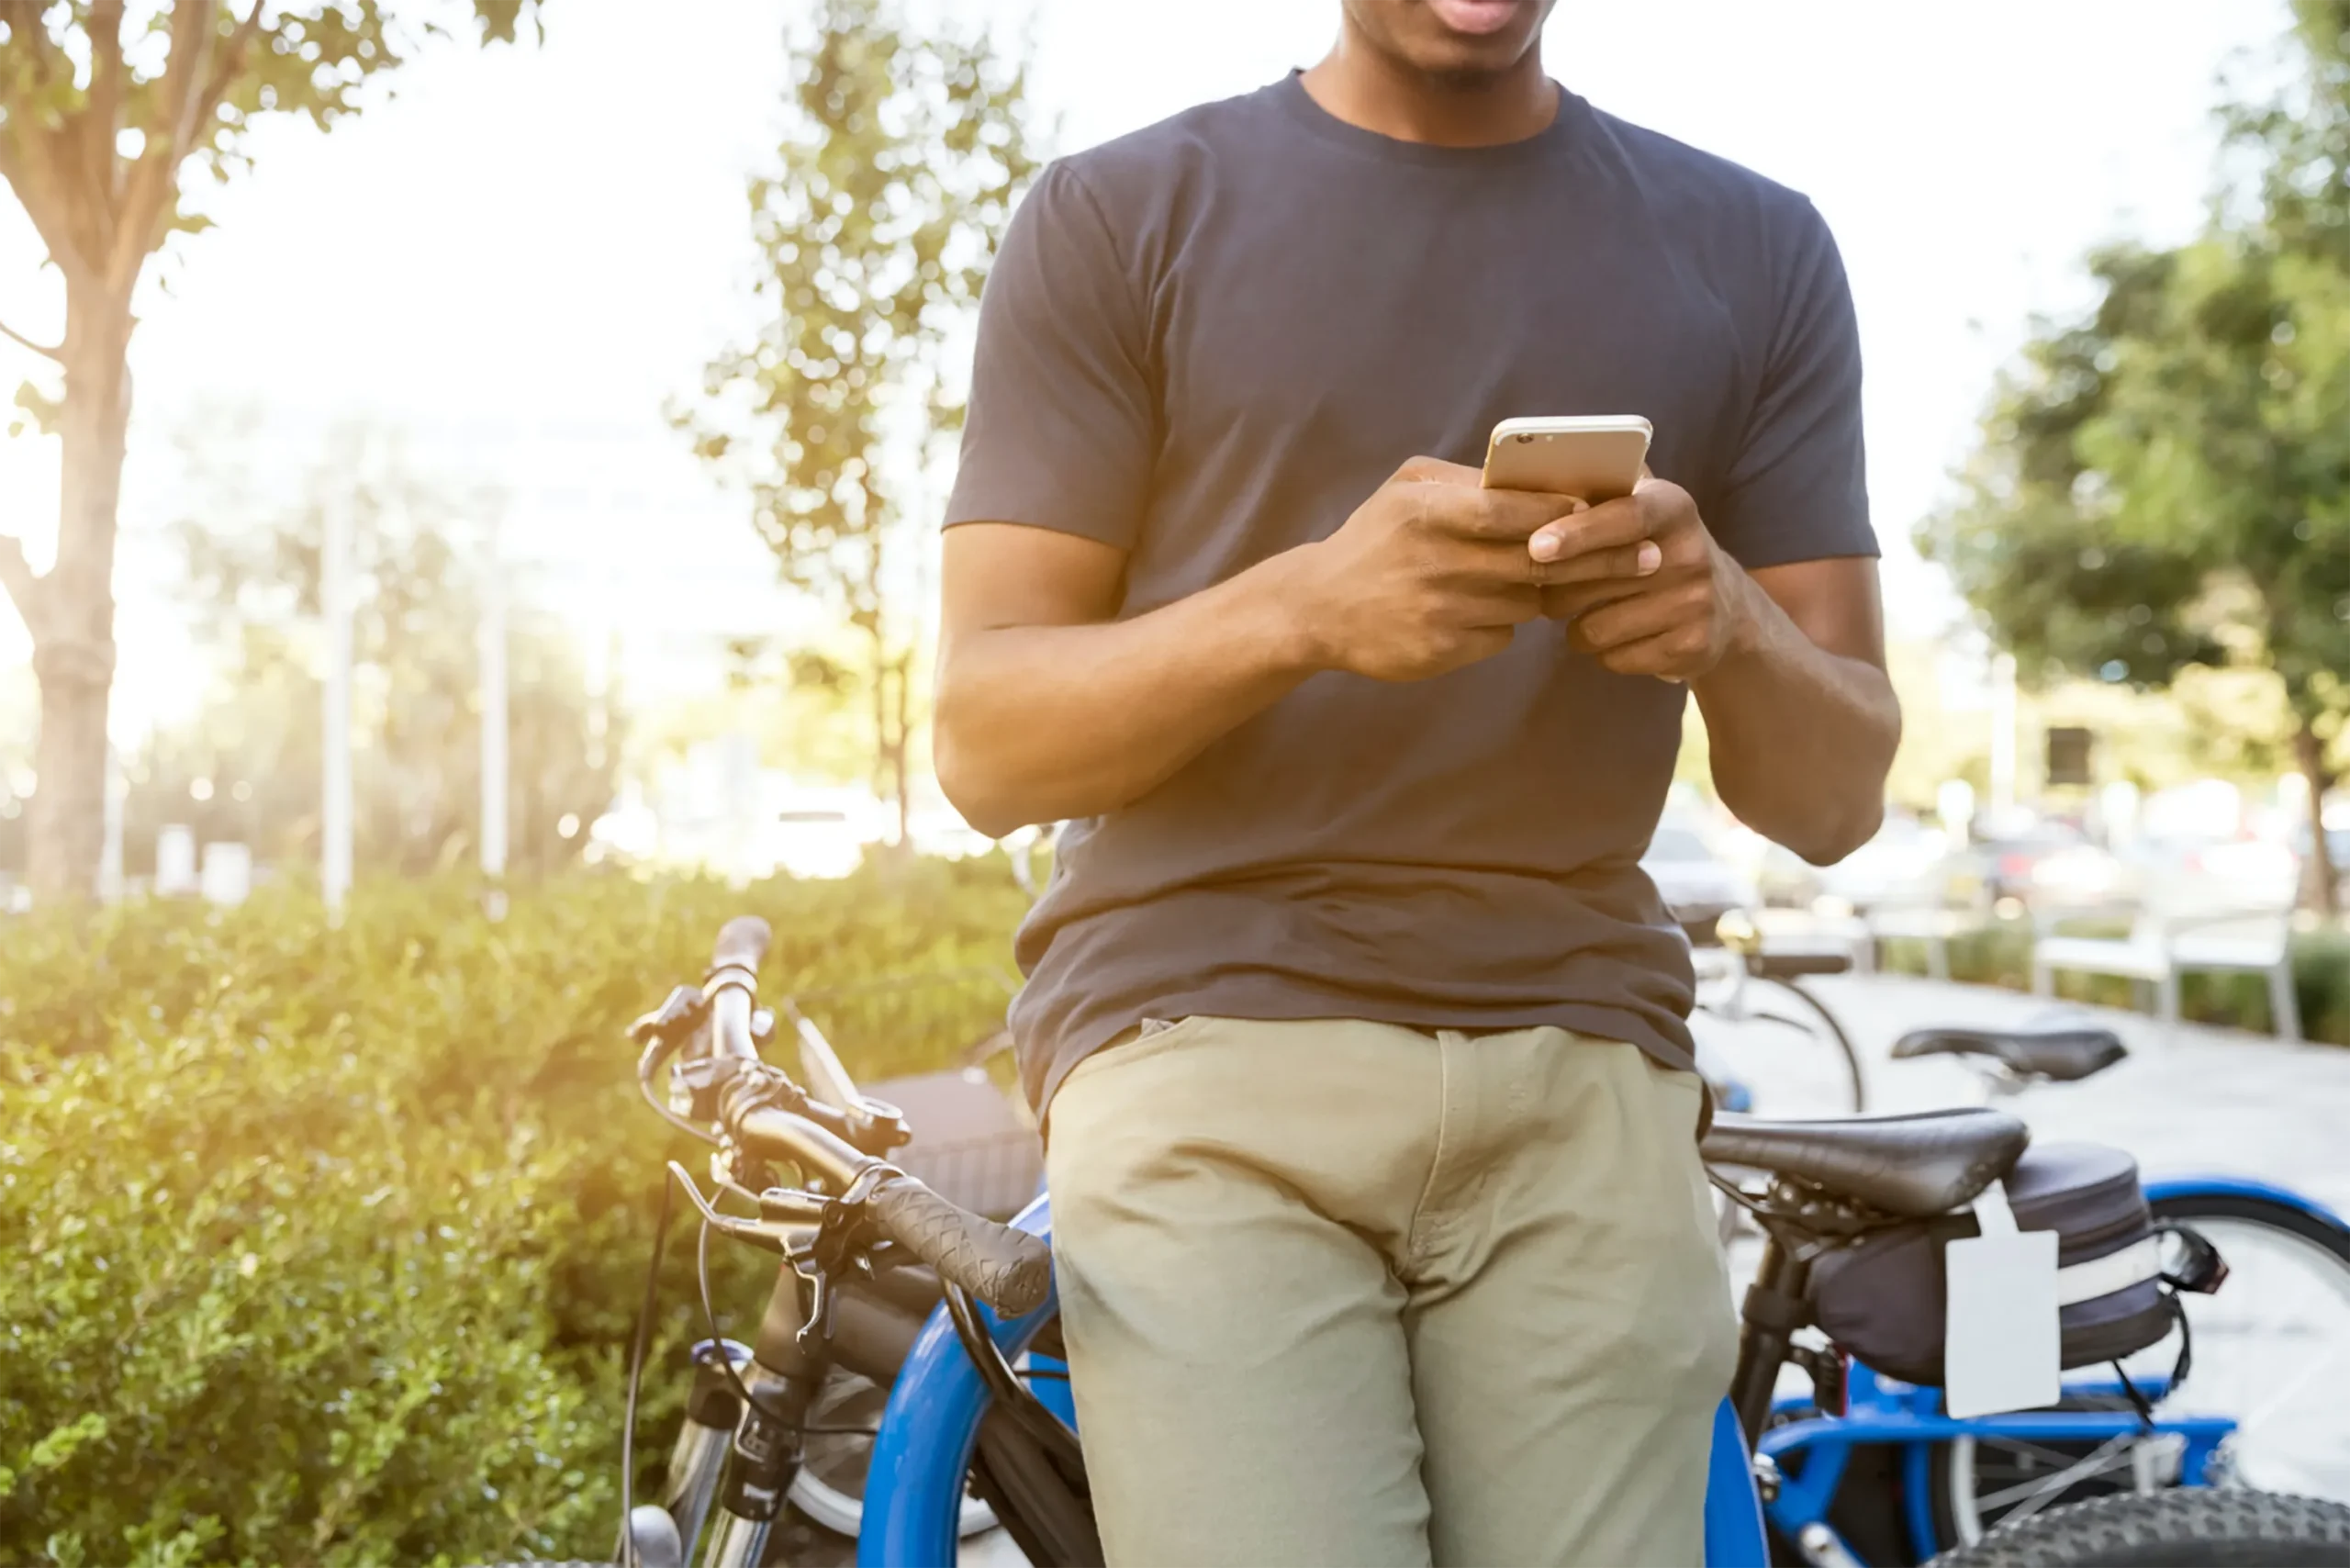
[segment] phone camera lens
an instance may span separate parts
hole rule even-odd
[[[1517,442],[1521,444],[1532,442],[1537,438],[1530,432],[1520,432],[1515,438]]]

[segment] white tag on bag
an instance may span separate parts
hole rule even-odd
[[[2020,1232],[2001,1183],[1993,1183],[1972,1205],[1982,1235],[1953,1240],[1945,1245],[1947,1303],[1945,1332],[1945,1407],[1950,1416],[1962,1418],[2053,1406],[2060,1399],[2061,1372],[2058,1238],[2053,1231]]]

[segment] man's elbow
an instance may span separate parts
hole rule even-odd
[[[1816,798],[1818,803],[1783,842],[1812,865],[1826,866],[1838,862],[1868,843],[1882,828],[1886,814],[1885,791],[1898,735],[1897,724],[1882,756],[1858,770],[1844,790],[1825,791]]]
[[[1800,824],[1781,842],[1809,863],[1822,867],[1835,864],[1867,844],[1883,825],[1885,811],[1881,790],[1868,798],[1836,812],[1821,813],[1818,820]]]
[[[941,790],[954,809],[974,830],[990,838],[1002,839],[1029,823],[997,769],[990,766],[981,748],[974,748],[952,722],[943,705],[934,722],[933,743],[934,769]]]
[[[1856,742],[1846,754],[1846,765],[1827,778],[1799,778],[1716,775],[1723,803],[1740,819],[1815,866],[1830,866],[1859,849],[1876,834],[1885,821],[1885,790],[1900,734],[1899,711],[1888,703],[1886,720],[1865,750]]]

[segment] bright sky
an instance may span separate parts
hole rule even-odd
[[[453,47],[403,73],[398,99],[324,139],[295,128],[262,145],[257,173],[216,199],[219,229],[197,239],[147,305],[133,359],[140,396],[122,555],[118,736],[186,706],[198,682],[165,595],[171,568],[151,531],[172,514],[171,439],[208,407],[257,408],[286,467],[311,462],[328,424],[364,413],[412,431],[420,465],[459,483],[492,480],[520,497],[509,529],[526,598],[562,610],[594,642],[612,618],[625,627],[628,690],[638,700],[718,683],[717,636],[789,623],[794,615],[737,503],[717,489],[663,421],[663,401],[695,387],[702,361],[746,324],[750,255],[742,182],[772,141],[787,0],[548,0],[545,46],[481,54]],[[1868,363],[1871,474],[1896,628],[1916,633],[1948,613],[1948,598],[1907,548],[1908,527],[1934,503],[1997,370],[2037,312],[2076,305],[2081,253],[2124,232],[2177,239],[2198,223],[2210,180],[2212,77],[2235,49],[2269,44],[2284,27],[2283,0],[1983,0],[1961,8],[1852,0],[1561,0],[1544,43],[1551,73],[1606,108],[1746,163],[1810,194],[1838,231],[1858,297]],[[940,0],[1013,27],[1034,9],[1037,93],[1069,150],[1139,127],[1194,102],[1248,90],[1321,53],[1335,26],[1336,0]],[[57,332],[62,296],[19,215],[0,214],[0,320],[39,336]],[[24,530],[37,565],[47,560],[55,504],[53,446],[22,439],[0,444],[0,528]],[[28,658],[21,626],[0,611],[0,675]],[[19,374],[20,351],[0,344],[0,374]]]

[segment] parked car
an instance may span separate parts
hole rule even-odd
[[[1923,896],[1922,890],[1938,881],[1936,874],[1947,853],[1945,834],[1902,812],[1889,813],[1876,834],[1845,858],[1828,867],[1814,867],[1781,846],[1769,846],[1755,877],[1764,905],[1814,911],[1825,900],[1834,901],[1857,913],[1887,904],[1915,902]]]
[[[2028,903],[2090,903],[2126,898],[2133,886],[2130,868],[2066,823],[2048,821],[2015,828],[1977,840],[1963,852],[1953,882],[1987,904],[2009,899]]]
[[[1693,829],[1675,823],[1659,826],[1640,861],[1668,908],[1695,941],[1712,942],[1716,922],[1729,911],[1751,907],[1757,901],[1754,886],[1722,857]]]
[[[2227,837],[2179,834],[2146,839],[2132,846],[2130,857],[2146,895],[2174,908],[2204,905],[2212,909],[2287,907],[2297,901],[2300,878],[2300,856],[2284,844],[2248,835]],[[2329,834],[2329,848],[2334,847],[2334,835]]]
[[[1918,902],[1938,880],[1936,873],[1947,856],[1947,835],[1938,827],[1928,827],[1907,814],[1889,814],[1875,835],[1843,859],[1818,870],[1818,897],[1835,899],[1857,913],[1889,904]]]

